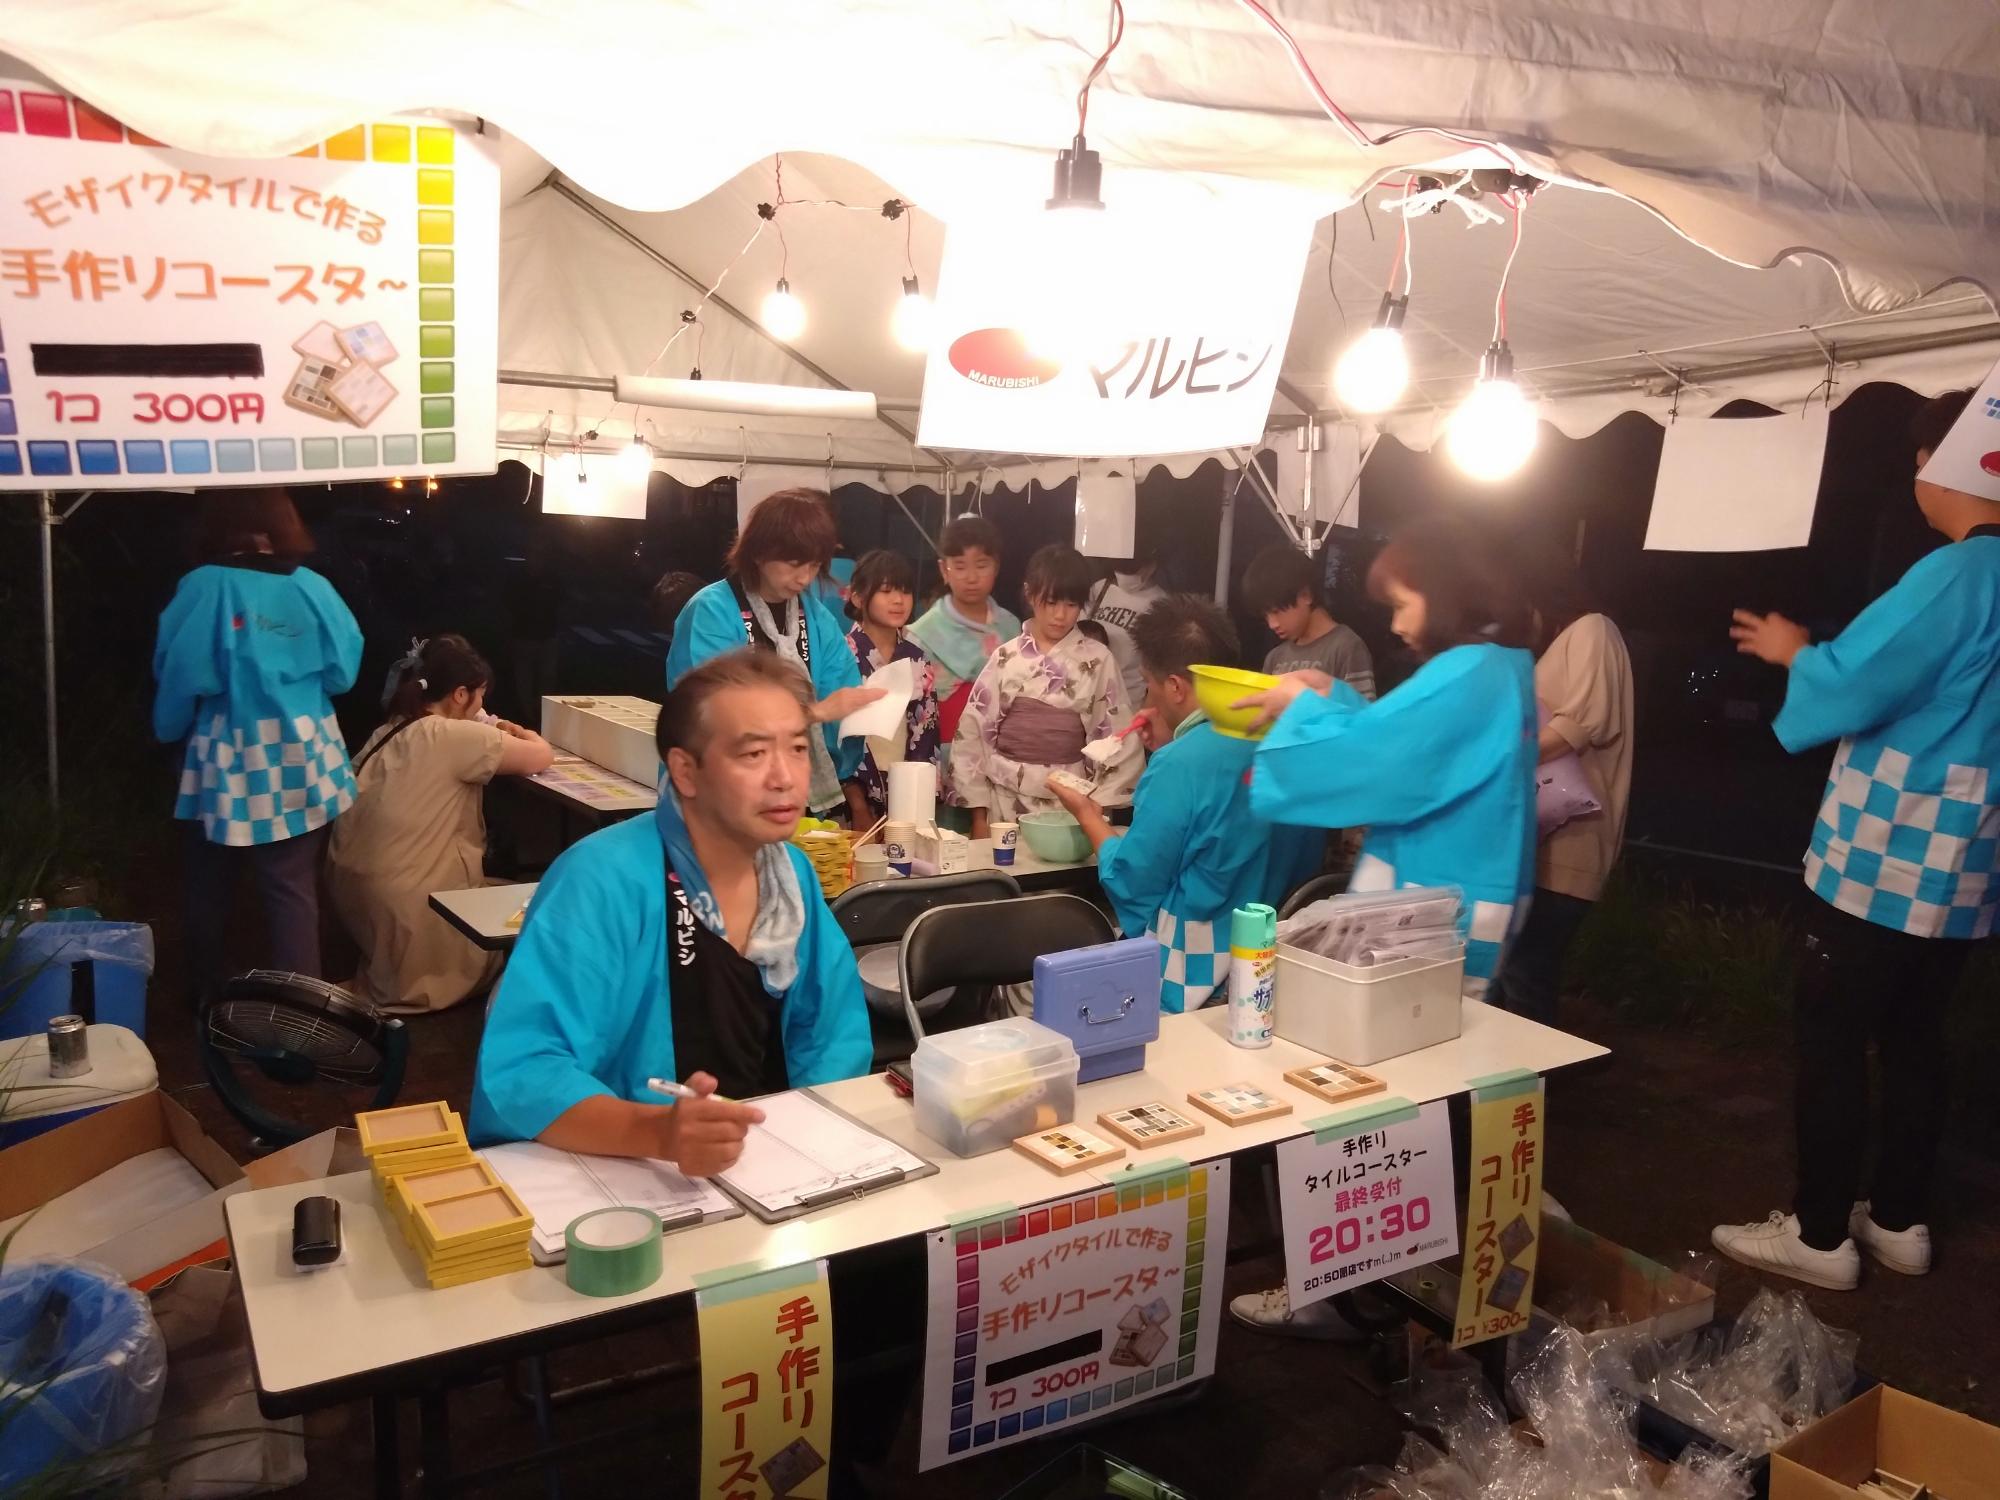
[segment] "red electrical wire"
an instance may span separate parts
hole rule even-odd
[[[1122,0],[1111,0],[1111,19],[1107,46],[1097,59],[1086,78],[1078,95],[1078,137],[1085,135],[1090,89],[1105,68],[1112,54],[1121,43],[1125,24]]]
[[[1514,261],[1520,247],[1523,221],[1527,205],[1530,200],[1517,194],[1507,194],[1500,199],[1514,215],[1514,231],[1512,244],[1496,294],[1494,342],[1504,342],[1506,337],[1506,291]]]
[[[1244,7],[1264,22],[1285,46],[1295,67],[1324,110],[1361,146],[1374,149],[1409,135],[1432,135],[1490,152],[1510,169],[1518,169],[1519,164],[1492,142],[1434,127],[1411,127],[1390,132],[1379,139],[1370,138],[1338,105],[1317,78],[1298,43],[1284,26],[1257,0],[1238,0]]]
[[[1407,262],[1410,240],[1409,217],[1407,211],[1399,214],[1402,224],[1399,245],[1389,272],[1386,289],[1393,296],[1398,277]],[[1406,179],[1401,185],[1401,189],[1406,195],[1414,184],[1414,179]],[[1409,292],[1406,286],[1405,295]]]

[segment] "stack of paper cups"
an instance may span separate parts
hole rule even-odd
[[[892,822],[905,822],[920,826],[934,824],[936,820],[937,796],[937,768],[932,762],[897,762],[888,766],[888,819]]]

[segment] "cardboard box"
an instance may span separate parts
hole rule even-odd
[[[1793,1437],[1771,1455],[1769,1500],[1854,1500],[1859,1485],[1881,1470],[1928,1485],[1939,1500],[2000,1500],[2000,1429],[1885,1386],[1877,1386]]]
[[[542,701],[542,734],[551,744],[649,787],[657,784],[661,772],[654,731],[660,704],[636,697],[577,697],[544,697]]]
[[[1561,1309],[1601,1302],[1609,1311],[1609,1327],[1585,1335],[1591,1345],[1650,1339],[1666,1341],[1708,1326],[1715,1314],[1714,1289],[1566,1220],[1544,1214],[1534,1296],[1536,1309]]]
[[[180,1107],[164,1094],[152,1093],[107,1108],[0,1152],[0,1222],[31,1211],[141,1154],[168,1147],[178,1152],[213,1189],[208,1195],[129,1227],[94,1244],[65,1247],[65,1253],[98,1263],[139,1284],[167,1267],[219,1258],[227,1249],[205,1254],[227,1238],[222,1203],[235,1193],[257,1187],[278,1186],[352,1168],[341,1163],[358,1157],[352,1131],[328,1131],[243,1168]]]
[[[932,825],[921,825],[916,829],[913,859],[931,865],[939,875],[964,872],[970,869],[970,842],[964,835]]]

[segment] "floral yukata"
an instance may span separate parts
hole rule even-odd
[[[918,690],[906,709],[904,738],[899,753],[890,754],[887,761],[938,762],[940,747],[939,709],[936,694],[936,670],[922,648],[906,636],[900,636],[892,653],[885,657],[863,626],[856,624],[847,636],[864,684],[879,670],[895,660],[913,660]],[[891,748],[871,738],[856,778],[875,818],[882,818],[887,812],[887,772],[877,747]]]
[[[1108,648],[1074,630],[1045,652],[1028,629],[996,650],[975,682],[952,743],[951,766],[955,789],[966,806],[987,808],[991,819],[1016,820],[1027,813],[1061,806],[1048,790],[1049,772],[1062,769],[1090,781],[1095,769],[1082,755],[1083,745],[1122,730],[1130,715],[1116,661]],[[1094,794],[1105,805],[1128,799],[1142,766],[1139,755],[1123,755],[1105,772]]]

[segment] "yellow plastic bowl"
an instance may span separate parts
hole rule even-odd
[[[1217,732],[1230,737],[1245,739],[1260,739],[1263,732],[1251,730],[1259,715],[1255,709],[1239,710],[1230,706],[1237,700],[1249,694],[1265,691],[1276,685],[1278,679],[1270,674],[1213,665],[1193,665],[1191,669],[1197,702]]]

